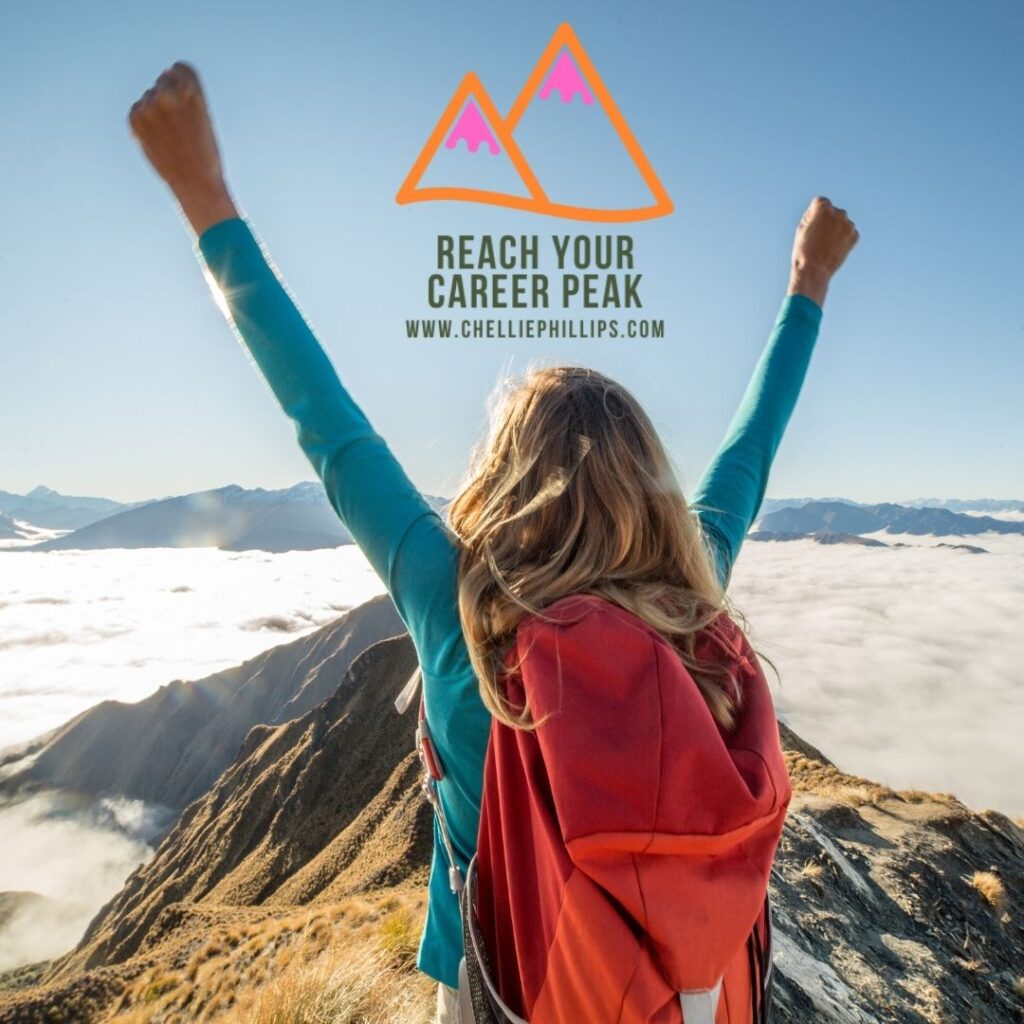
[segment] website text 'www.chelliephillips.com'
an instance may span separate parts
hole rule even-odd
[[[406,337],[410,339],[598,339],[660,339],[665,337],[665,323],[663,319],[535,318],[509,319],[481,318],[458,319],[406,319]]]

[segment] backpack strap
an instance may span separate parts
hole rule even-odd
[[[416,747],[423,770],[423,792],[433,811],[448,862],[450,887],[459,899],[459,909],[462,922],[465,954],[460,964],[459,975],[459,995],[460,1013],[463,1024],[528,1024],[501,1001],[492,977],[474,908],[476,895],[476,855],[472,859],[465,877],[458,865],[445,814],[438,792],[438,783],[445,778],[445,770],[432,738],[421,692],[419,703],[416,736]],[[417,666],[394,703],[399,714],[405,714],[422,685],[422,670]]]
[[[477,858],[475,854],[469,865],[466,877],[466,885],[460,900],[463,923],[465,956],[463,961],[465,983],[468,988],[468,998],[472,1005],[473,1018],[462,1017],[464,1024],[529,1024],[524,1019],[512,1011],[502,1000],[495,984],[479,923],[475,912],[477,881]],[[463,991],[463,973],[460,967],[460,991]]]
[[[445,777],[444,767],[432,738],[425,711],[425,703],[421,692],[419,703],[416,737],[416,748],[424,770],[423,792],[434,813],[439,829],[449,866],[449,882],[453,893],[459,894],[464,886],[464,878],[456,859],[444,810],[439,797],[437,784]],[[399,714],[404,714],[411,705],[413,699],[422,686],[422,671],[418,665],[395,701],[395,707]]]
[[[774,976],[772,942],[772,905],[770,894],[766,893],[763,913],[764,929],[763,936],[756,923],[747,940],[747,944],[752,994],[752,1024],[771,1024],[774,983]]]
[[[713,988],[704,990],[684,991],[679,992],[679,999],[684,1024],[715,1024],[716,1013],[721,992],[722,982],[721,977]]]
[[[757,946],[761,958],[759,962],[761,982],[760,991],[760,1016],[757,1024],[771,1024],[773,1007],[774,981],[772,904],[770,893],[766,893],[764,914],[765,932],[763,945],[757,942]]]

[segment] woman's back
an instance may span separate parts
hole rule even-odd
[[[479,918],[500,991],[509,1007],[535,1023],[575,1021],[680,1022],[682,991],[709,1008],[701,1020],[750,1021],[757,957],[747,941],[756,925],[762,929],[766,884],[791,793],[768,685],[750,645],[734,622],[723,614],[698,637],[697,654],[730,666],[741,697],[733,730],[719,726],[693,678],[670,643],[640,618],[593,594],[564,598],[521,623],[508,664],[520,663],[507,680],[509,703],[529,705],[538,727],[530,732],[494,722],[486,765],[479,851]]]

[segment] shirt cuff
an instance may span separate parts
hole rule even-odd
[[[196,247],[206,264],[211,268],[215,267],[229,254],[258,244],[248,224],[240,217],[234,217],[219,222],[206,229],[197,239]]]
[[[780,322],[789,317],[795,316],[800,317],[808,321],[815,327],[819,327],[823,314],[822,307],[812,299],[799,293],[786,295],[780,308],[777,320]]]

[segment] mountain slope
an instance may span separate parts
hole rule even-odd
[[[393,711],[394,692],[380,681],[407,679],[417,665],[410,641],[398,638],[375,643],[359,658],[334,694],[311,712],[277,727],[258,726],[250,732],[237,759],[205,796],[188,807],[151,862],[132,874],[121,893],[99,914],[76,951],[59,965],[56,977],[82,967],[121,962],[159,941],[168,928],[157,921],[177,903],[243,906],[266,904],[287,906],[336,899],[354,892],[392,886],[422,869],[429,847],[429,817],[419,798],[414,743],[415,715],[399,717]]]
[[[129,1007],[131,1024],[184,1024],[197,1021],[239,1021],[229,1005],[266,981],[253,978],[253,963],[287,944],[313,963],[321,954],[308,922],[330,916],[336,930],[355,927],[349,908],[357,898],[394,906],[425,881],[431,822],[420,795],[413,745],[414,715],[397,716],[391,704],[416,662],[410,640],[403,636],[376,643],[355,660],[336,692],[307,713],[276,726],[255,726],[217,784],[187,808],[150,863],[138,869],[96,918],[77,949],[54,963],[9,974],[0,987],[0,1024],[60,1020],[103,1021],[111,1007]],[[820,751],[782,727],[795,794],[773,876],[776,928],[777,1024],[906,1024],[1024,1021],[1018,985],[1024,936],[1024,831],[999,813],[973,813],[950,796],[895,791],[840,771]],[[350,952],[340,971],[360,969]]]
[[[792,751],[786,754],[795,791],[772,881],[776,910],[779,1021],[866,1022],[1008,1022],[1024,1020],[1020,953],[1024,939],[1024,830],[1003,815],[990,811],[975,814],[950,795],[895,791],[843,773],[830,764]]]
[[[193,682],[174,681],[138,703],[104,701],[79,715],[38,744],[7,755],[7,764],[0,763],[0,796],[12,796],[33,789],[70,789],[96,797],[116,794],[179,810],[208,790],[235,757],[250,728],[260,723],[273,725],[306,713],[334,692],[355,657],[373,642],[405,631],[391,600],[382,594],[306,636],[263,652],[242,664]]]
[[[102,1020],[135,979],[159,964],[170,970],[209,958],[212,938],[236,945],[241,926],[267,922],[265,944],[256,952],[273,954],[287,938],[297,905],[323,905],[329,916],[345,918],[346,909],[337,903],[361,894],[422,892],[431,836],[430,810],[421,799],[413,740],[415,716],[394,713],[392,683],[403,684],[417,663],[412,645],[406,636],[373,644],[354,662],[334,694],[311,711],[282,725],[254,727],[234,763],[208,792],[185,810],[150,862],[132,873],[121,892],[97,915],[77,949],[54,962],[0,974],[0,1023],[23,1024]],[[198,1011],[205,1002],[222,1008],[220,979],[217,992],[189,1000],[176,1019],[183,1022],[214,1019]],[[295,931],[303,938],[309,922],[323,921],[311,912],[300,916]],[[145,984],[142,1002],[153,1004],[153,987]],[[231,985],[239,984],[238,968],[230,963]]]

